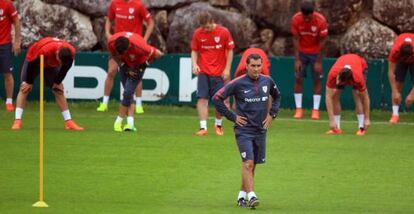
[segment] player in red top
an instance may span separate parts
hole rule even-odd
[[[302,101],[303,81],[306,76],[306,67],[311,64],[314,85],[313,86],[313,108],[311,118],[317,120],[319,119],[319,110],[321,97],[323,73],[322,62],[323,55],[322,50],[328,34],[327,24],[325,18],[320,13],[314,12],[314,4],[308,0],[301,3],[301,12],[296,13],[292,18],[291,29],[293,36],[295,63],[294,67],[295,73],[294,96],[295,98],[296,110],[294,118],[299,119],[303,117]]]
[[[50,37],[46,37],[33,44],[28,50],[21,72],[21,84],[16,103],[15,120],[12,126],[12,130],[20,130],[22,124],[21,120],[26,101],[27,96],[32,89],[34,81],[40,72],[40,55],[44,55],[44,71],[45,85],[52,89],[56,103],[60,110],[65,121],[65,128],[69,130],[75,130],[82,131],[84,129],[76,124],[71,118],[71,116],[66,99],[64,95],[64,88],[62,82],[73,63],[75,54],[75,48],[64,40]]]
[[[20,34],[20,23],[18,13],[15,8],[12,2],[8,0],[0,0],[0,73],[3,73],[4,77],[4,82],[6,93],[6,110],[13,113],[14,109],[12,99],[13,95],[14,81],[12,73],[13,68],[12,63],[12,51],[16,57],[20,52],[21,41]],[[12,22],[14,26],[15,34],[13,44],[12,42],[11,29],[12,31]]]
[[[118,132],[125,131],[136,131],[134,124],[134,112],[133,95],[137,86],[141,81],[149,61],[152,61],[162,56],[163,53],[157,49],[147,44],[145,40],[138,34],[129,32],[121,32],[115,34],[109,38],[108,44],[108,48],[112,58],[116,61],[119,66],[119,69],[121,77],[121,82],[124,88],[122,104],[119,107],[119,111],[118,116],[114,124],[114,130]],[[128,114],[127,123],[123,128],[122,125],[122,121]]]
[[[154,27],[154,22],[150,14],[141,1],[137,0],[112,0],[112,1],[108,10],[108,16],[106,20],[105,27],[106,36],[108,40],[112,36],[111,29],[112,24],[114,24],[114,33],[123,32],[123,31],[128,32],[136,33],[142,36],[146,42],[153,31]],[[117,68],[118,66],[114,60],[110,58],[108,62],[108,73],[105,82],[103,101],[96,110],[100,112],[107,111],[110,93],[112,89],[113,85],[113,81],[117,72]],[[136,113],[144,113],[141,96],[142,96],[142,83],[140,83],[137,88],[136,93]],[[146,22],[146,28],[145,35],[143,35],[143,22]]]
[[[401,103],[401,92],[403,88],[406,74],[409,72],[411,76],[411,81],[413,86],[414,86],[414,33],[404,33],[399,35],[396,39],[389,55],[389,63],[388,76],[390,84],[392,91],[392,114],[391,118],[389,122],[393,124],[398,123],[399,119],[399,107]],[[414,101],[414,88],[412,87],[410,92],[407,96],[405,102],[406,108],[409,109]]]
[[[198,76],[197,87],[197,98],[198,96],[197,107],[198,113],[200,120],[200,129],[195,135],[202,136],[207,134],[208,103],[208,99],[213,97],[216,92],[222,87],[224,86],[224,81],[229,80],[231,66],[233,55],[234,42],[227,28],[214,23],[212,16],[209,12],[202,12],[199,17],[199,21],[200,27],[194,31],[191,46],[192,72]],[[215,127],[216,134],[220,136],[223,135],[222,122],[222,117],[216,110]]]
[[[355,54],[345,54],[337,59],[337,60],[329,72],[326,87],[326,105],[330,122],[330,130],[325,134],[340,134],[343,132],[340,128],[340,112],[341,114],[340,96],[345,86],[351,86],[353,89],[352,93],[354,98],[355,106],[357,114],[359,130],[356,134],[360,136],[364,135],[370,123],[369,115],[370,111],[370,101],[366,85],[367,71],[367,65],[365,60],[361,57]]]

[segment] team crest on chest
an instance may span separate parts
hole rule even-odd
[[[264,93],[267,93],[268,87],[266,86],[262,86],[262,89]]]
[[[220,37],[219,36],[215,36],[214,39],[215,42],[218,43],[220,42]]]
[[[133,14],[134,12],[134,8],[129,8],[129,10],[128,10],[130,14]]]
[[[317,28],[316,26],[311,26],[311,28],[312,32],[316,32]]]

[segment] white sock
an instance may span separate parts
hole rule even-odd
[[[399,113],[399,106],[397,105],[393,105],[392,108],[392,113],[393,111],[392,115],[397,115],[398,117]]]
[[[131,126],[134,126],[134,117],[130,116],[128,116],[127,119],[127,124]]]
[[[6,98],[6,104],[12,104],[12,98]]]
[[[236,199],[244,198],[245,199],[247,195],[248,194],[244,191],[240,191],[238,195],[238,198]]]
[[[339,115],[334,115],[334,119],[338,129],[340,129],[340,122],[341,116]]]
[[[250,201],[252,197],[256,197],[257,199],[257,197],[254,192],[250,192],[246,195],[248,196],[248,200]]]
[[[296,108],[302,108],[302,93],[295,93],[294,96],[295,100]]]
[[[118,116],[117,117],[115,123],[117,123],[121,122],[122,124],[123,118],[122,117]]]
[[[109,96],[103,96],[103,101],[101,101],[105,104],[108,104],[109,100]]]
[[[142,104],[142,98],[140,97],[136,97],[135,102],[136,100],[136,106],[141,106]]]
[[[62,112],[61,113],[65,121],[70,120],[71,120],[71,115],[69,110],[66,110]]]
[[[200,120],[200,128],[203,129],[207,130],[207,121],[205,120]]]
[[[23,108],[17,107],[16,106],[15,113],[15,119],[17,120],[21,120],[23,112]]]
[[[313,109],[315,110],[319,110],[320,105],[321,95],[313,95]]]
[[[215,125],[218,126],[222,126],[222,119],[215,118]]]
[[[364,128],[364,114],[359,114],[357,115],[358,123],[358,127],[360,128]]]

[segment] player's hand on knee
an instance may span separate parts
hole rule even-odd
[[[32,89],[32,84],[28,84],[28,83],[23,81],[20,86],[20,89],[22,93],[29,93]]]
[[[236,118],[236,119],[235,123],[240,126],[243,126],[247,124],[247,118],[242,116],[237,115]]]
[[[52,87],[52,89],[54,93],[59,95],[63,95],[64,89],[63,85],[62,83],[58,84],[54,83]]]

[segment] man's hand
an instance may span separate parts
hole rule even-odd
[[[370,119],[369,118],[365,118],[364,121],[364,128],[365,130],[369,128],[368,127],[370,126]]]
[[[334,119],[333,119],[331,120],[330,121],[330,129],[332,130],[337,129],[337,125]]]
[[[64,91],[63,92],[64,88],[62,83],[58,84],[54,83],[52,87],[53,92],[60,95],[63,95]]]
[[[298,59],[296,59],[295,62],[294,66],[295,70],[295,72],[300,72],[302,69],[302,64],[300,60]]]
[[[236,115],[236,119],[235,123],[240,126],[242,127],[243,126],[247,124],[247,118],[242,116]]]
[[[226,68],[223,72],[223,73],[222,77],[224,81],[228,80],[230,77],[230,71],[227,69]]]
[[[13,52],[15,56],[19,55],[21,51],[21,42],[19,41],[14,41],[13,44]]]
[[[25,82],[22,82],[20,86],[20,90],[24,93],[27,93],[31,91],[32,89],[32,84],[29,84]]]
[[[196,64],[195,63],[192,67],[192,70],[193,74],[198,75],[200,71],[200,69],[198,65]]]
[[[269,114],[268,114],[265,119],[262,123],[263,123],[263,128],[268,129],[270,126],[273,120],[272,116]]]
[[[105,33],[107,41],[108,39],[109,41],[109,38],[113,35],[110,33]]]
[[[414,101],[414,93],[409,93],[411,94],[407,95],[405,102],[406,108],[407,109],[409,109],[412,105]]]

